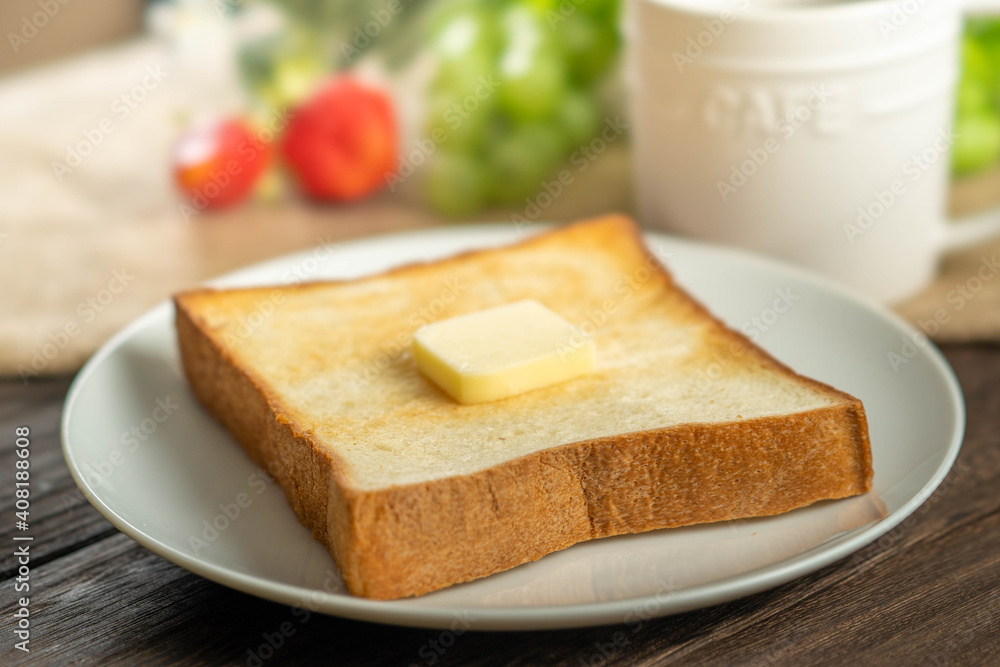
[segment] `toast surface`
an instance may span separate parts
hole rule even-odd
[[[679,525],[778,513],[819,500],[863,493],[872,483],[865,411],[857,399],[794,373],[726,327],[680,289],[643,244],[637,228],[624,217],[607,217],[544,233],[507,248],[473,252],[433,263],[409,266],[365,279],[270,288],[195,291],[176,296],[179,338],[185,370],[195,393],[258,462],[275,475],[300,518],[329,547],[351,592],[381,599],[417,594],[505,569],[585,539]],[[410,356],[411,336],[422,324],[523,299],[536,299],[587,333],[596,342],[598,366],[591,375],[514,397],[475,405],[459,405],[422,376]]]

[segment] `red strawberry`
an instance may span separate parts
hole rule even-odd
[[[348,201],[362,198],[383,186],[396,168],[398,145],[397,128],[391,100],[384,92],[364,85],[349,77],[344,76],[327,83],[313,96],[293,112],[282,141],[282,151],[288,165],[305,193],[314,198],[323,200]]]
[[[175,146],[173,156],[173,171],[175,180],[179,188],[197,209],[219,208],[239,203],[250,195],[269,161],[270,147],[258,138],[247,122],[237,119],[198,124],[182,135]]]

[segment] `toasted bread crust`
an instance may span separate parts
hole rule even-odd
[[[701,424],[694,423],[567,444],[526,455],[472,474],[374,490],[353,488],[336,453],[296,428],[262,380],[237,364],[187,309],[188,294],[175,297],[178,336],[184,371],[198,399],[233,435],[256,463],[278,481],[298,517],[331,552],[350,593],[374,599],[390,599],[417,595],[499,572],[588,539],[708,522],[777,514],[821,500],[846,497],[869,491],[873,479],[865,410],[859,400],[792,372],[740,334],[721,327],[733,355],[747,354],[842,400],[837,405],[790,415]],[[590,234],[589,226],[603,226],[602,233],[640,234],[628,220],[602,220],[579,223],[570,230]],[[685,294],[694,312],[718,321]],[[392,271],[422,271],[421,264]],[[445,262],[488,251],[474,251]],[[668,272],[650,255],[665,277]]]

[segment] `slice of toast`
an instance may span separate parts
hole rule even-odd
[[[677,286],[643,243],[638,229],[625,217],[606,217],[550,231],[505,248],[477,251],[432,263],[407,266],[365,279],[279,287],[193,291],[176,296],[177,329],[185,373],[197,397],[242,445],[253,460],[277,479],[299,518],[330,551],[350,592],[378,600],[418,595],[508,569],[587,539],[698,523],[777,514],[818,501],[863,493],[871,487],[872,471],[866,417],[860,400],[792,372],[738,333],[728,329]],[[590,375],[507,399],[461,406],[420,375],[410,354],[411,335],[423,323],[524,299],[535,299],[584,330],[596,343],[598,368]]]

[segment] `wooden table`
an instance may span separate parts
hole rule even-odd
[[[305,619],[288,608],[223,587],[171,564],[122,535],[85,502],[71,480],[59,448],[58,423],[69,380],[0,384],[0,487],[2,568],[0,664],[294,664],[566,664],[570,665],[701,664],[875,664],[898,665],[1000,664],[1000,347],[956,346],[944,349],[965,391],[969,414],[966,441],[952,473],[914,518],[875,544],[817,572],[770,591],[706,609],[637,624],[556,631],[509,633],[466,632],[457,637],[448,632],[392,627],[317,615]],[[14,649],[13,615],[17,608],[14,512],[14,428],[25,423],[31,427],[31,488],[30,655]]]

